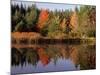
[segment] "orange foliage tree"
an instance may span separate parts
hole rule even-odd
[[[72,29],[77,29],[78,23],[78,17],[76,12],[73,12],[72,17],[71,15],[70,25],[74,28]]]
[[[40,12],[38,23],[37,27],[40,29],[42,29],[45,25],[48,20],[49,14],[48,10],[42,9]]]

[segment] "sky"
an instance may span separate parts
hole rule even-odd
[[[21,3],[25,5],[26,5],[26,7],[33,5],[31,4],[36,4],[37,8],[42,9],[42,8],[47,9],[54,11],[55,9],[60,10],[64,10],[69,9],[70,10],[74,10],[76,6],[77,6],[79,9],[80,5],[76,5],[72,4],[74,5],[69,4],[65,4],[51,3],[47,3],[39,2],[35,2],[25,1],[27,2],[23,1],[12,1],[12,4],[19,4],[20,6]]]

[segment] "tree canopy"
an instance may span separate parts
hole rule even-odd
[[[60,34],[66,35],[68,37],[94,37],[96,36],[95,32],[96,34],[96,7],[94,6],[83,5],[78,8],[76,6],[75,10],[68,9],[64,10],[59,10],[59,11],[55,9],[55,11],[54,11],[47,9],[41,8],[43,9],[38,9],[36,5],[34,3],[33,5],[26,8],[26,6],[22,4],[21,5],[15,4],[13,5],[12,3],[11,8],[11,14],[12,32],[37,32],[43,35],[44,36],[48,36],[46,37],[50,36],[54,37],[59,35]]]

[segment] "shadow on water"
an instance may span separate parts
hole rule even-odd
[[[95,69],[96,67],[96,54],[95,45],[81,44],[83,45],[69,45],[63,44],[49,45],[45,44],[47,45],[42,45],[38,44],[40,45],[27,45],[29,46],[20,45],[22,46],[18,45],[12,45],[11,58],[11,72],[12,74],[25,73],[29,73],[42,72],[59,71],[67,71],[78,70],[82,70]]]

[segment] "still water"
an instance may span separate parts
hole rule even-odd
[[[11,61],[11,74],[12,74],[16,75],[15,74],[32,73],[43,72],[60,71],[69,71],[82,70],[95,69],[96,67],[95,68],[96,62],[95,64],[96,58],[96,54],[95,45],[90,45],[86,44],[76,45],[57,44],[55,45],[14,45],[12,46]]]

